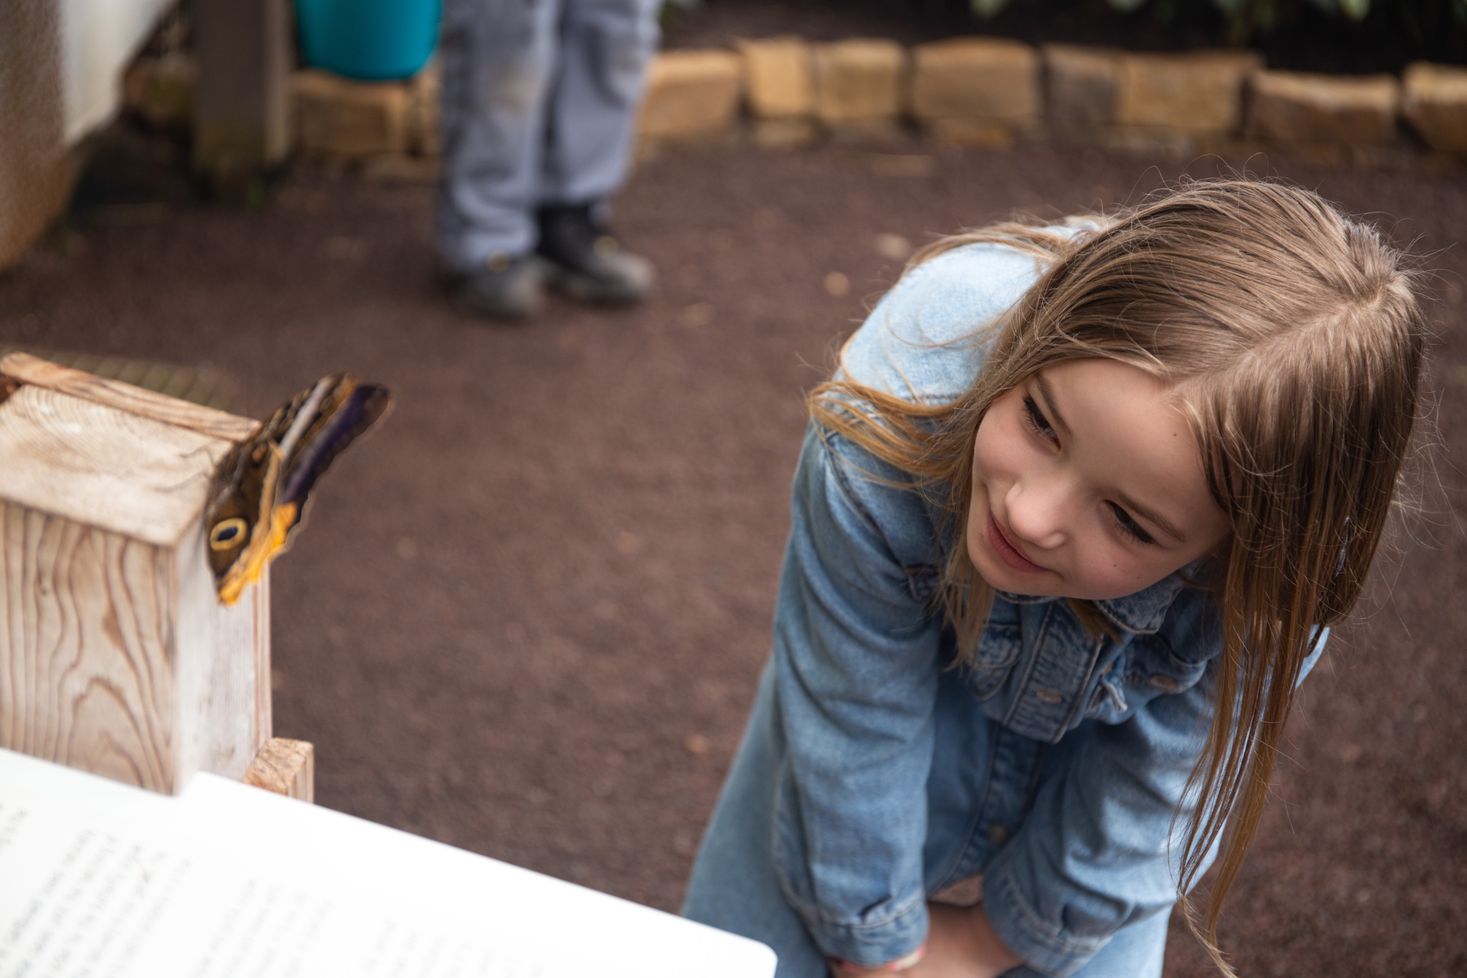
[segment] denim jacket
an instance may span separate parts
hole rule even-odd
[[[1221,635],[1212,601],[1179,573],[1131,596],[1097,603],[1117,637],[1089,634],[1064,600],[999,593],[973,661],[953,670],[954,639],[929,602],[946,549],[930,499],[900,486],[901,474],[834,432],[811,428],[805,440],[794,485],[792,527],[778,594],[772,670],[787,751],[776,783],[774,861],[786,896],[826,954],[866,964],[893,960],[913,950],[926,936],[926,896],[945,884],[982,873],[985,910],[1001,938],[1029,965],[1013,973],[1067,976],[1082,966],[1119,928],[1172,907],[1181,842],[1172,820],[1208,729]],[[950,401],[971,384],[982,359],[972,331],[1018,301],[1040,271],[1034,258],[1003,246],[974,243],[918,265],[879,303],[847,347],[842,370],[854,379],[910,400]],[[989,757],[954,757],[948,732],[970,729],[984,724]],[[966,839],[941,879],[931,878],[931,855],[939,834]],[[938,792],[972,801],[945,814],[927,810]]]

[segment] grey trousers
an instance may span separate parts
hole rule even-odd
[[[628,168],[646,65],[657,48],[659,0],[445,0],[441,35],[443,155],[434,235],[443,264],[458,272],[476,269],[494,253],[524,254],[535,246],[535,210],[543,204],[577,204],[603,200],[621,185]]]

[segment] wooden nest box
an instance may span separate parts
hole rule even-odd
[[[271,736],[268,577],[231,607],[220,604],[206,556],[203,510],[215,465],[234,443],[251,434],[256,422],[37,360],[11,353],[0,364],[0,502],[0,746],[163,792],[177,792],[199,769],[240,780]]]

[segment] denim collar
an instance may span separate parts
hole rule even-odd
[[[1177,596],[1186,585],[1189,572],[1194,568],[1188,567],[1137,593],[1105,601],[1096,602],[1096,606],[1118,627],[1136,634],[1153,634],[1160,629],[1170,608]]]
[[[1143,590],[1123,597],[1093,602],[1095,606],[1117,627],[1133,634],[1153,634],[1160,629],[1176,597],[1188,584],[1203,563],[1199,560]],[[1062,599],[1051,597],[1022,595],[1004,591],[997,591],[1004,600],[1017,604],[1038,604]]]

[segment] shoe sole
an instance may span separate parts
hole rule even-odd
[[[628,286],[624,287],[610,286],[599,280],[561,268],[547,261],[542,261],[545,285],[559,293],[589,304],[614,306],[636,304],[646,297],[650,287]]]
[[[449,273],[439,273],[440,286],[446,290],[452,306],[462,313],[512,324],[524,322],[538,315],[543,305],[543,298],[538,288],[522,302],[510,304],[495,304],[487,302],[473,291],[472,287],[459,276]]]
[[[528,307],[517,306],[512,308],[489,306],[467,295],[457,294],[452,297],[452,304],[459,312],[481,318],[489,319],[508,324],[517,324],[524,323],[535,317],[540,311],[539,303]]]

